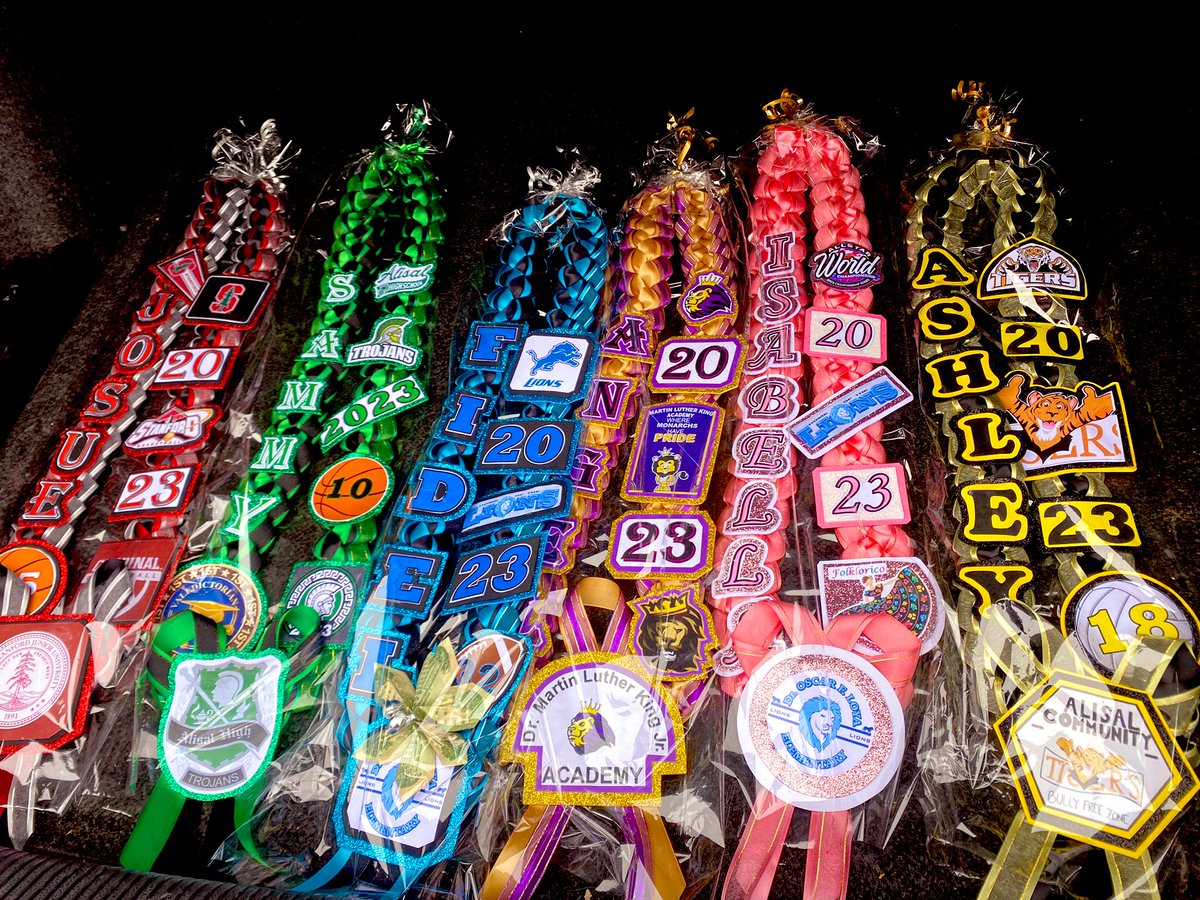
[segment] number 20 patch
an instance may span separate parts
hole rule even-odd
[[[904,468],[899,462],[891,464],[842,467],[819,467],[813,472],[817,520],[821,528],[836,528],[844,526],[902,524],[911,521]]]
[[[490,423],[475,465],[475,472],[535,472],[548,475],[567,475],[574,458],[580,422],[559,422],[546,419],[530,418],[526,419],[504,419]]]
[[[516,603],[530,598],[536,593],[544,552],[544,534],[490,545],[462,555],[458,562],[442,612],[447,615],[474,608],[501,603]]]

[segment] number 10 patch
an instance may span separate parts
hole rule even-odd
[[[813,472],[817,520],[821,528],[836,528],[845,526],[903,524],[911,521],[904,468],[899,462],[891,464],[841,467],[819,467]]]

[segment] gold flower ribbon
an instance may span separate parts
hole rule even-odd
[[[360,761],[383,764],[397,763],[396,791],[398,802],[404,802],[417,794],[434,776],[438,761],[447,766],[464,766],[468,758],[468,743],[459,733],[474,728],[484,716],[493,699],[485,689],[474,683],[454,684],[459,666],[453,643],[445,639],[426,658],[421,667],[415,687],[404,671],[380,664],[375,667],[374,692],[377,702],[382,706],[387,725],[372,731],[353,756]]]

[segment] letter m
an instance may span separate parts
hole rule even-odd
[[[319,412],[319,401],[325,386],[324,381],[302,380],[286,380],[283,384],[280,399],[274,410],[280,413],[305,412]]]
[[[291,436],[264,436],[262,445],[259,452],[249,466],[251,471],[284,473],[293,471],[294,459],[302,439],[300,435]]]

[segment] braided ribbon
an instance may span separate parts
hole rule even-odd
[[[529,325],[578,332],[593,328],[607,266],[608,232],[594,203],[583,194],[584,170],[577,167],[566,176],[562,191],[541,191],[506,221],[501,242],[501,258],[481,321],[473,324],[462,366],[443,407],[443,415],[413,470],[406,493],[395,502],[376,561],[368,602],[356,618],[347,673],[339,692],[347,713],[341,723],[341,740],[349,749],[360,747],[380,717],[380,698],[354,687],[352,669],[417,666],[402,649],[393,653],[384,646],[407,648],[410,631],[429,616],[452,554],[465,555],[475,539],[456,534],[467,504],[445,515],[415,509],[423,471],[434,468],[456,472],[470,485],[465,496],[475,497],[476,477],[469,472],[477,445],[504,398],[503,389],[510,373],[507,365],[490,368],[470,363],[482,332],[502,336],[500,359],[514,355],[506,346],[519,342]],[[469,764],[455,768],[450,777],[459,780],[458,799],[435,846],[418,855],[401,844],[372,838],[369,843],[347,832],[341,818],[355,768],[348,766],[334,819],[339,850],[298,889],[311,891],[329,882],[358,852],[386,864],[394,896],[413,886],[425,870],[452,854],[464,816],[477,802],[487,780],[476,777],[499,737],[508,694],[517,687],[516,680],[471,731]],[[495,632],[511,638],[520,628],[519,610],[512,604],[502,603],[468,610],[463,635]],[[442,561],[421,579],[422,602],[411,601],[412,585],[405,589],[405,603],[393,592],[388,560],[433,554]],[[573,402],[521,402],[520,414],[562,421],[573,415]],[[460,399],[467,395],[479,403],[469,438],[459,430]],[[501,478],[501,490],[545,480],[533,473]],[[541,527],[516,527],[501,532],[502,538],[539,533]]]
[[[407,392],[406,409],[424,400],[424,390],[412,376],[399,376],[388,361],[349,365],[349,345],[372,335],[372,322],[400,316],[409,323],[403,330],[403,342],[427,360],[436,302],[431,288],[442,238],[443,211],[440,191],[426,156],[435,149],[423,136],[433,119],[428,108],[403,106],[405,132],[394,134],[365,156],[349,179],[340,200],[310,336],[284,384],[258,453],[241,485],[231,496],[232,504],[223,525],[212,534],[210,550],[213,557],[234,560],[245,570],[258,572],[290,510],[290,501],[303,488],[303,474],[327,448],[372,457],[386,467],[394,458],[398,424],[393,414],[353,429],[332,441],[322,440],[331,429],[327,419],[341,383],[357,372],[360,377],[352,401],[388,386]],[[377,514],[342,526],[325,523],[330,530],[318,542],[314,554],[319,559],[365,563],[378,532],[375,521]],[[394,265],[421,271],[421,288],[379,292],[376,280]],[[373,289],[382,314],[376,320],[365,317],[363,300]]]
[[[683,336],[718,337],[728,334],[737,316],[735,288],[737,271],[721,188],[702,167],[674,156],[666,174],[655,176],[626,204],[614,290],[614,313],[604,340],[592,398],[580,414],[585,426],[577,458],[576,491],[570,520],[563,520],[561,549],[546,566],[555,574],[543,576],[539,607],[548,610],[550,597],[565,586],[561,575],[573,569],[578,551],[588,543],[590,525],[600,517],[621,450],[644,395],[643,383],[650,371],[656,343],[663,337],[671,292],[674,253],[678,249],[683,286],[681,298],[710,282],[728,293],[728,307],[718,314],[700,309],[679,310]],[[572,806],[530,807],[502,850],[484,885],[487,900],[524,900],[533,894],[570,820]],[[615,582],[588,577],[569,593],[556,627],[571,655],[598,649],[620,653],[631,652],[633,615]],[[677,898],[686,884],[660,817],[633,805],[611,811],[633,856],[626,883],[626,897]],[[615,610],[602,647],[598,647],[583,609],[588,603]],[[692,502],[645,500],[643,512],[681,514],[699,509],[705,498],[704,491]],[[691,677],[671,689],[684,709],[703,689],[705,678]],[[647,597],[676,584],[646,577],[637,580],[638,597]],[[667,403],[711,403],[717,395],[694,392],[668,395]],[[616,385],[621,399],[612,410],[599,404],[605,385]],[[702,648],[704,670],[708,665],[708,648]],[[643,412],[638,429],[650,427]],[[719,418],[712,439],[719,440]]]
[[[1028,499],[1073,501],[1109,498],[1103,475],[1095,472],[1061,474],[1027,473],[1022,462],[1027,444],[1005,435],[1020,406],[1021,390],[1037,379],[1039,392],[1071,392],[1078,383],[1072,356],[1052,353],[1004,359],[1010,370],[992,369],[997,354],[974,321],[990,312],[963,292],[972,290],[985,302],[983,277],[972,261],[983,254],[969,243],[992,215],[990,252],[994,261],[1023,240],[1050,241],[1056,228],[1055,202],[1036,148],[1024,151],[1009,138],[1009,121],[974,84],[962,96],[976,101],[974,126],[954,139],[952,153],[919,176],[906,233],[919,352],[934,385],[933,412],[940,416],[953,483],[960,493],[951,512],[957,526],[952,545],[959,584],[958,617],[963,634],[962,653],[977,710],[963,710],[967,721],[949,723],[948,730],[981,732],[994,722],[1003,744],[1009,743],[1001,727],[1010,714],[1054,679],[1053,668],[1076,673],[1103,685],[1082,657],[1089,642],[1066,617],[1073,598],[1104,574],[1139,581],[1131,555],[1097,537],[1081,549],[1054,549],[1056,584],[1040,584],[1031,592],[1036,570],[1029,560],[1039,547]],[[1157,685],[1176,659],[1180,644],[1145,636],[1155,632],[1122,624],[1116,657],[1113,681],[1150,694],[1191,761],[1198,753],[1189,743],[1198,688]],[[980,893],[985,897],[1028,898],[1039,884],[1056,833],[1053,823],[1036,826],[1016,817]],[[1086,292],[1022,288],[994,304],[1001,329],[1013,321],[1047,322],[1064,331],[1078,330],[1064,299],[1082,299]],[[1009,522],[1024,526],[981,539],[965,499],[970,491],[990,489],[988,485],[1016,486]],[[1107,852],[1116,897],[1158,897],[1153,865],[1147,852],[1135,858]],[[962,769],[960,746],[929,747],[938,768],[972,781],[977,774]],[[986,440],[971,437],[961,423],[969,418],[998,425]],[[1034,598],[1063,602],[1061,633],[1045,620],[1060,610],[1034,606]],[[1085,385],[1077,402],[1083,408],[1097,400],[1095,389]],[[1012,762],[1014,748],[1005,747],[1014,781],[1030,775]],[[1162,807],[1172,816],[1174,797]]]
[[[285,246],[287,230],[283,220],[280,168],[287,162],[287,148],[281,146],[272,121],[266,122],[258,134],[240,139],[226,130],[218,133],[214,156],[221,165],[204,184],[202,202],[193,215],[184,238],[168,262],[175,261],[180,275],[158,265],[149,298],[135,313],[133,325],[107,375],[95,384],[76,424],[66,430],[46,474],[40,480],[15,525],[15,537],[51,548],[65,569],[61,551],[71,542],[76,524],[87,510],[89,500],[99,491],[108,462],[123,446],[125,431],[132,425],[183,323],[183,317],[206,275],[219,272],[271,279],[279,265],[276,251]],[[242,338],[223,329],[199,328],[193,345],[229,347],[233,357]],[[200,403],[212,397],[206,390],[184,398]],[[67,579],[63,570],[53,598],[56,602]],[[185,490],[183,485],[165,484],[162,491]],[[143,533],[157,520],[151,513],[149,525],[134,526]]]

